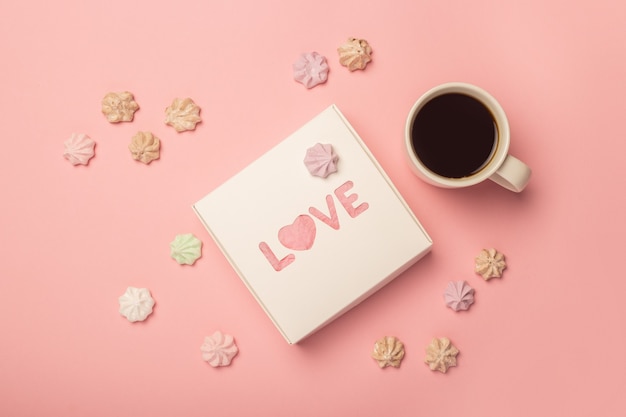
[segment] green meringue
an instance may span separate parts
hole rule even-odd
[[[202,242],[192,234],[188,233],[189,234],[178,234],[170,244],[170,256],[180,264],[193,265],[197,259],[201,257],[201,252]]]

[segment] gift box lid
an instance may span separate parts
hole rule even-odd
[[[336,106],[332,105],[266,153],[193,205],[194,210],[241,279],[288,342],[296,343],[316,331],[356,305],[408,268],[429,251],[433,242],[366,146]],[[338,158],[336,171],[325,177],[313,176],[304,164],[306,151],[318,144],[330,145]]]

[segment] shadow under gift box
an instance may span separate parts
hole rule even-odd
[[[284,337],[290,343],[297,343],[332,321],[368,297],[407,269],[430,250],[433,242],[361,139],[336,106],[332,105],[255,161],[192,206],[194,210],[234,269]],[[337,171],[324,178],[311,175],[304,163],[305,152],[318,143],[329,144],[338,156]]]

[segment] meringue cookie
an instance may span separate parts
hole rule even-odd
[[[363,70],[371,60],[372,49],[367,41],[363,39],[349,38],[346,42],[337,49],[339,56],[339,60],[340,64],[347,67],[350,71],[354,71],[358,69]]]
[[[329,67],[325,57],[315,52],[311,52],[309,53],[302,53],[293,65],[294,79],[304,85],[309,89],[319,84],[327,82]]]
[[[145,288],[128,287],[125,293],[119,297],[119,306],[120,304],[119,312],[131,322],[142,321],[144,320],[152,313],[155,302],[151,295],[149,290]]]
[[[202,353],[202,359],[208,362],[212,367],[228,366],[239,351],[232,335],[224,334],[219,330],[214,332],[212,336],[206,337],[203,344],[200,349]]]
[[[337,166],[338,156],[334,151],[331,144],[324,144],[318,143],[312,147],[307,149],[304,160],[304,164],[312,175],[324,178],[337,171]]]
[[[191,130],[195,130],[196,124],[201,122],[201,118],[199,115],[200,111],[200,107],[195,104],[191,98],[187,98],[183,99],[175,98],[172,104],[166,108],[166,118],[165,123],[173,127],[177,132],[181,132]]]
[[[160,157],[160,140],[150,132],[138,132],[132,139],[129,149],[133,158],[145,164],[147,164]]]
[[[400,364],[405,354],[403,343],[395,337],[391,336],[386,336],[376,341],[372,354],[372,358],[376,360],[381,369],[388,366],[400,367]]]
[[[506,263],[503,254],[498,252],[496,249],[490,248],[492,249],[483,249],[475,259],[475,272],[480,275],[486,280],[496,277],[501,278],[503,271],[506,267]]]
[[[193,265],[197,259],[201,258],[201,252],[202,242],[192,234],[188,233],[189,234],[178,234],[170,244],[170,256],[180,264]]]
[[[468,310],[470,306],[474,303],[474,289],[468,285],[465,281],[459,281],[453,282],[449,282],[444,294],[446,305],[455,311],[464,310]]]
[[[442,338],[434,338],[426,350],[427,353],[425,361],[429,366],[432,371],[439,371],[445,374],[449,368],[457,365],[456,355],[458,355],[459,351],[446,336]]]
[[[102,112],[106,117],[108,121],[112,123],[125,122],[129,122],[133,120],[135,112],[139,109],[139,105],[134,101],[134,97],[132,93],[126,91],[124,92],[113,92],[106,94],[102,101]]]
[[[64,142],[65,150],[63,155],[68,161],[74,165],[82,164],[83,165],[88,165],[89,160],[95,155],[95,141],[85,134],[79,134],[73,133],[71,137]]]

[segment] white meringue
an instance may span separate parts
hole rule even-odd
[[[128,287],[125,293],[119,297],[119,306],[120,304],[119,312],[131,322],[143,321],[152,313],[155,302],[147,288]]]

